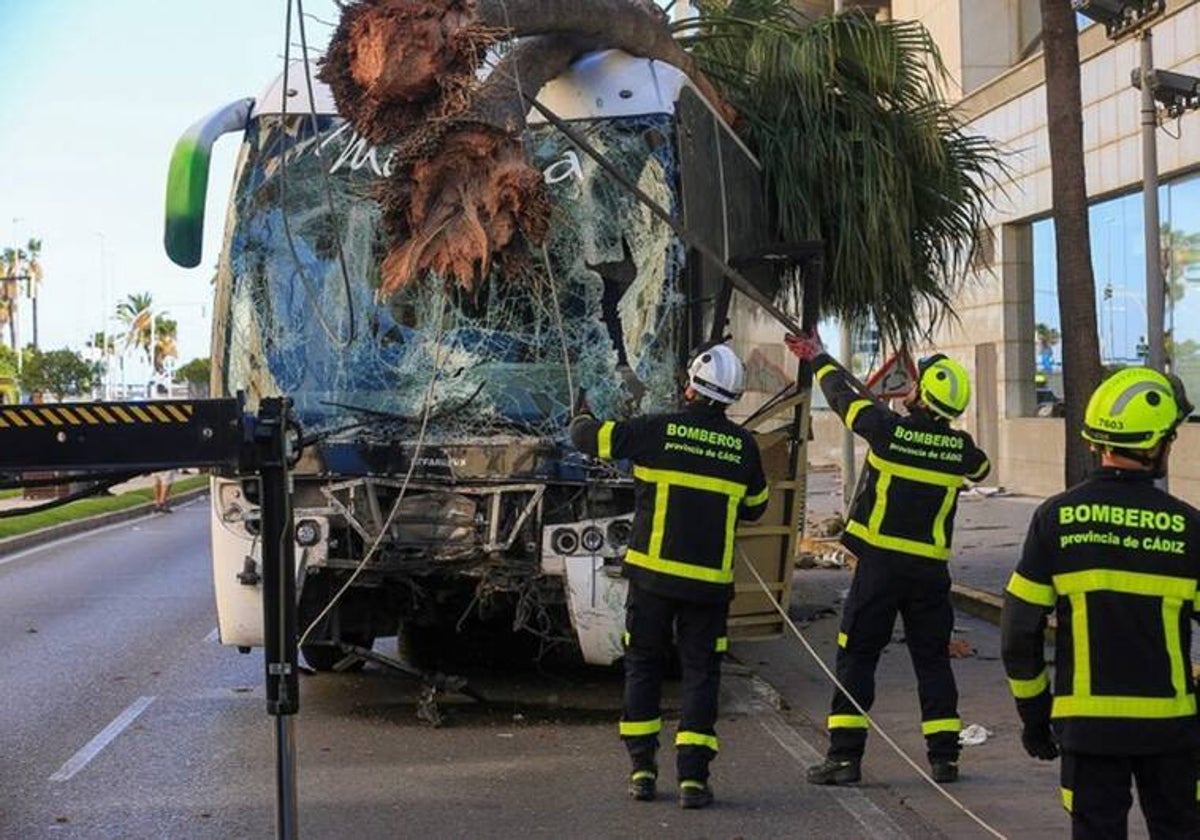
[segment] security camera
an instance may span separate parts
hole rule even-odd
[[[1094,21],[1104,25],[1109,38],[1117,38],[1165,12],[1165,0],[1071,0],[1072,9]]]
[[[1151,73],[1151,88],[1155,99],[1162,103],[1169,117],[1177,117],[1186,111],[1200,108],[1200,78],[1170,71],[1156,70]],[[1135,69],[1132,74],[1132,85],[1141,90],[1141,69]]]

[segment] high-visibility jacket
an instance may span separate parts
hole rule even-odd
[[[1034,514],[1019,563],[1007,586],[1002,621],[1002,657],[1020,715],[1027,726],[1043,725],[1053,718],[1064,748],[1075,752],[1124,755],[1147,754],[1189,748],[1200,734],[1190,660],[1191,622],[1200,594],[1200,512],[1156,487],[1149,472],[1100,468],[1090,479],[1043,503]],[[1044,627],[1051,609],[1057,616],[1054,689],[1052,693],[1044,655]]]
[[[768,492],[757,445],[751,434],[727,419],[721,407],[697,404],[680,413],[640,417],[626,422],[601,422],[589,416],[578,417],[571,425],[572,442],[582,451],[604,459],[633,461],[635,509],[624,567],[629,579],[660,595],[703,602],[729,601],[733,593],[734,533],[738,519],[755,520],[766,510]]]
[[[981,481],[991,469],[987,458],[966,432],[952,428],[947,421],[921,409],[904,416],[861,396],[852,386],[848,375],[828,354],[816,355],[812,364],[825,397],[847,426],[870,445],[859,490],[851,506],[843,540],[853,552],[856,540],[879,549],[936,560],[949,560],[958,493],[965,480]]]

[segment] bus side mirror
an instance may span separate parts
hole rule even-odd
[[[247,98],[226,105],[189,127],[176,143],[170,162],[166,196],[164,246],[169,258],[175,263],[186,268],[198,266],[201,260],[205,202],[212,147],[218,138],[227,133],[245,130],[255,101]]]

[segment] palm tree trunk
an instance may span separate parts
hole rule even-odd
[[[1063,476],[1068,487],[1084,479],[1094,463],[1086,443],[1080,436],[1087,400],[1101,378],[1093,269],[1091,259],[1083,144],[1078,32],[1074,13],[1066,0],[1041,0],[1049,139],[1058,273],[1057,282],[1063,349],[1066,451]]]

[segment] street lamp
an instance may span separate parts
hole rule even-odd
[[[1116,40],[1132,32],[1139,33],[1141,66],[1133,72],[1134,86],[1141,90],[1141,121],[1143,164],[1143,190],[1148,354],[1147,365],[1159,371],[1165,370],[1165,288],[1160,262],[1160,244],[1156,134],[1158,117],[1155,100],[1164,101],[1169,114],[1178,115],[1187,109],[1187,104],[1200,99],[1194,86],[1186,90],[1176,88],[1181,74],[1154,71],[1150,21],[1165,13],[1165,0],[1072,0],[1072,8],[1092,20],[1104,25],[1109,39]]]

